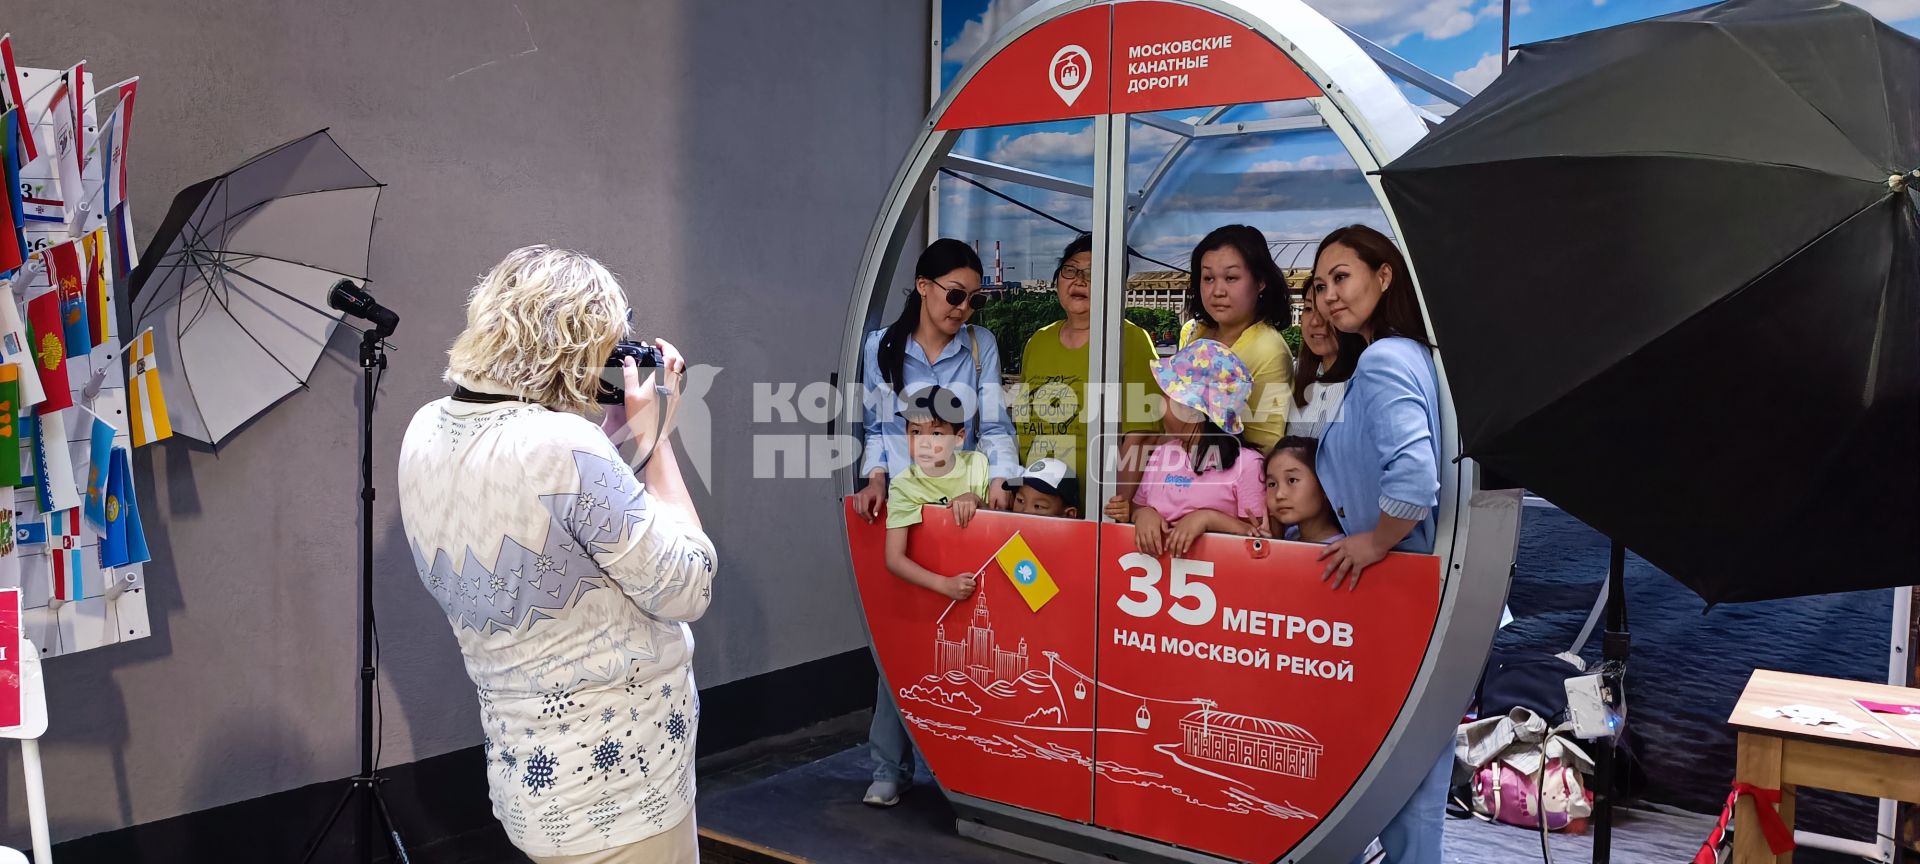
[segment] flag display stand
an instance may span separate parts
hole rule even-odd
[[[150,634],[144,571],[145,543],[141,534],[128,549],[128,530],[139,531],[137,500],[131,470],[130,410],[115,270],[130,267],[135,248],[124,202],[124,146],[128,119],[115,113],[116,93],[102,94],[97,108],[92,74],[69,75],[70,70],[17,67],[18,105],[10,90],[5,100],[34,135],[38,158],[28,159],[17,138],[9,141],[18,156],[18,187],[24,218],[19,227],[28,252],[0,318],[0,444],[21,449],[17,479],[0,467],[0,477],[17,481],[0,527],[0,589],[20,589],[22,630],[43,658],[144,638]],[[78,282],[81,301],[57,306],[59,338],[48,346],[46,328],[28,322],[30,301],[60,290],[70,278]],[[64,134],[83,156],[78,175],[82,205],[69,209],[56,145]],[[25,404],[36,388],[52,403],[71,406],[50,412]],[[82,105],[63,127],[53,108],[71,111],[76,96]],[[53,350],[64,356],[49,375],[40,368]],[[24,345],[6,341],[13,322],[13,335],[32,334]],[[131,105],[131,85],[120,92]],[[45,429],[47,441],[32,437]]]

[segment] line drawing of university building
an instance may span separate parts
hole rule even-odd
[[[950,672],[958,672],[968,677],[983,688],[1000,681],[1013,682],[1029,671],[1029,651],[1025,638],[1020,639],[1017,650],[1009,651],[999,648],[985,602],[985,592],[983,588],[976,593],[977,600],[970,624],[962,640],[947,640],[944,622],[938,626],[935,644],[935,675],[943,677]]]

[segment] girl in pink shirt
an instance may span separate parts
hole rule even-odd
[[[1149,555],[1182,555],[1202,533],[1250,534],[1266,515],[1261,455],[1241,438],[1247,398],[1252,389],[1252,377],[1246,366],[1223,343],[1198,338],[1169,359],[1153,362],[1153,372],[1167,400],[1162,442],[1150,453],[1138,490],[1131,501],[1118,495],[1108,501],[1106,512],[1111,518],[1136,525],[1136,545]]]

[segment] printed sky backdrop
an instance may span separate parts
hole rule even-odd
[[[1134,271],[1186,267],[1192,245],[1214,227],[1239,221],[1259,227],[1271,240],[1316,240],[1334,227],[1359,221],[1386,227],[1362,176],[1331,132],[1202,140],[1177,160],[1130,231]],[[1329,17],[1472,93],[1484,88],[1499,73],[1500,0],[1306,0]],[[953,177],[939,179],[940,233],[978,243],[992,279],[994,243],[998,240],[1006,280],[1047,279],[1060,250],[1077,229],[1091,225],[1090,199],[987,179],[979,181],[1021,203],[1017,204]],[[954,152],[1086,183],[1093,179],[1093,122],[1082,119],[966,132]],[[1539,41],[1700,6],[1699,0],[1513,0],[1512,43]],[[942,85],[949,83],[996,32],[1035,0],[941,0]],[[1169,133],[1134,122],[1129,132],[1128,188],[1137,191],[1177,138]],[[1920,0],[1853,0],[1857,4],[1907,32],[1920,36]],[[1236,106],[1223,120],[1250,120],[1301,113],[1303,103]],[[1167,116],[1193,122],[1201,112],[1197,109]],[[1415,94],[1416,105],[1438,101],[1424,94]]]

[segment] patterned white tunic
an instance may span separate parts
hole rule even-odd
[[[442,398],[418,410],[403,440],[399,468],[402,517],[421,580],[446,612],[479,697],[494,812],[517,847],[538,857],[586,854],[642,840],[674,826],[690,812],[694,801],[693,755],[699,707],[690,665],[693,641],[685,623],[701,616],[709,603],[716,554],[709,538],[676,512],[657,506],[602,432],[587,419],[516,401],[479,405]]]

